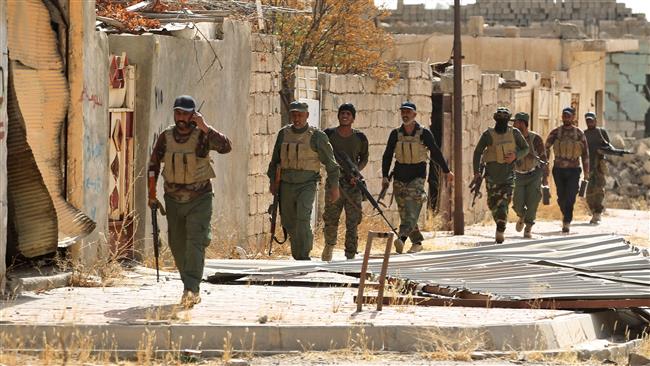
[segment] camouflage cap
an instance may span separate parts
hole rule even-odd
[[[529,118],[529,114],[524,112],[519,112],[514,116],[514,120],[517,121],[517,120],[522,121],[528,122],[530,117]]]
[[[308,107],[307,103],[305,103],[297,101],[294,101],[290,103],[289,107],[289,111],[308,112]]]

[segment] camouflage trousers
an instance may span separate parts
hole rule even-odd
[[[502,232],[505,231],[509,206],[511,202],[513,191],[513,182],[497,184],[486,182],[487,194],[487,203],[493,218],[497,226],[497,230]]]
[[[606,183],[605,178],[608,172],[608,168],[605,160],[599,159],[592,168],[590,175],[586,193],[586,200],[592,214],[599,214],[603,212],[604,208],[603,204],[605,193],[605,185]]]
[[[326,245],[336,245],[337,241],[338,227],[341,214],[345,209],[345,222],[346,226],[345,243],[345,253],[347,258],[353,258],[357,252],[358,244],[358,226],[361,222],[362,218],[362,195],[361,190],[356,187],[340,182],[339,188],[341,192],[340,197],[337,201],[333,202],[326,201],[323,215],[324,227],[324,235]]]
[[[393,187],[393,194],[397,203],[400,219],[399,234],[401,238],[409,237],[413,244],[420,243],[424,240],[418,226],[418,220],[423,203],[428,199],[424,188],[425,178],[416,178],[408,183],[394,180]]]

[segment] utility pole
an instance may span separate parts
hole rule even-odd
[[[461,39],[460,12],[460,0],[454,0],[454,30],[453,53],[454,86],[453,107],[453,121],[454,127],[453,142],[453,154],[454,160],[453,165],[454,175],[454,235],[464,235],[463,187],[462,130],[462,62]]]

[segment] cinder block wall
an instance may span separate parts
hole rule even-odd
[[[276,135],[281,126],[280,97],[281,82],[280,73],[282,57],[279,44],[275,37],[261,34],[251,34],[251,77],[248,100],[248,122],[251,131],[249,143],[250,149],[249,154],[248,185],[249,189],[248,194],[249,203],[247,236],[249,248],[263,248],[269,240],[270,222],[266,211],[273,200],[269,190],[269,181],[266,173],[271,156]]]

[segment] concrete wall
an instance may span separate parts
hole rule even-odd
[[[247,234],[249,248],[261,250],[267,245],[269,240],[270,223],[267,210],[273,198],[269,190],[269,180],[266,173],[271,157],[277,133],[281,126],[282,119],[280,110],[281,68],[282,55],[279,43],[275,37],[261,34],[252,34],[251,39],[251,76],[248,100],[248,116],[247,121],[251,124],[249,137],[248,194],[248,219]]]
[[[7,194],[7,169],[6,160],[7,156],[6,133],[8,127],[7,104],[8,69],[7,46],[7,24],[6,1],[0,1],[0,178],[0,275],[0,294],[4,293],[5,283],[5,273],[6,269],[5,264],[7,237],[7,221],[8,217]]]
[[[536,39],[533,43],[530,39],[518,38],[478,37],[462,36],[462,46],[465,64],[477,64],[484,70],[530,70],[540,72],[550,72],[556,70],[562,70],[562,58],[563,54],[562,41],[558,39]],[[392,53],[386,54],[386,59],[395,60],[414,60],[426,62],[441,62],[448,61],[452,52],[453,40],[453,35],[395,35],[395,47]]]
[[[92,233],[81,240],[73,248],[73,255],[84,263],[90,265],[95,260],[107,252],[108,216],[107,205],[109,194],[109,173],[108,144],[109,140],[108,99],[108,41],[105,33],[95,31],[95,11],[94,2],[71,2],[69,10],[70,23],[69,34],[69,69],[70,105],[68,117],[68,200],[85,213],[96,223],[96,228]]]
[[[142,252],[146,248],[151,249],[150,213],[146,206],[146,171],[152,145],[160,132],[173,123],[173,102],[176,96],[183,94],[192,94],[199,103],[205,101],[201,111],[208,124],[227,135],[233,141],[233,150],[227,155],[211,154],[217,177],[212,180],[215,197],[213,204],[213,242],[243,242],[247,241],[249,202],[248,204],[249,140],[252,131],[247,119],[251,68],[250,28],[246,23],[226,20],[223,25],[223,40],[198,41],[159,35],[109,35],[110,52],[116,54],[126,52],[131,64],[136,64],[135,161],[135,182],[134,193],[136,215],[135,250]],[[160,220],[161,232],[165,232],[165,220]],[[158,189],[160,199],[163,191],[161,178]]]
[[[650,102],[646,93],[647,83],[646,77],[650,74],[650,42],[646,40],[639,40],[639,51],[633,52],[618,53],[608,54],[606,62],[606,110],[605,114],[608,130],[612,133],[616,133],[626,136],[643,137],[646,128],[645,124],[646,114],[650,106]]]

